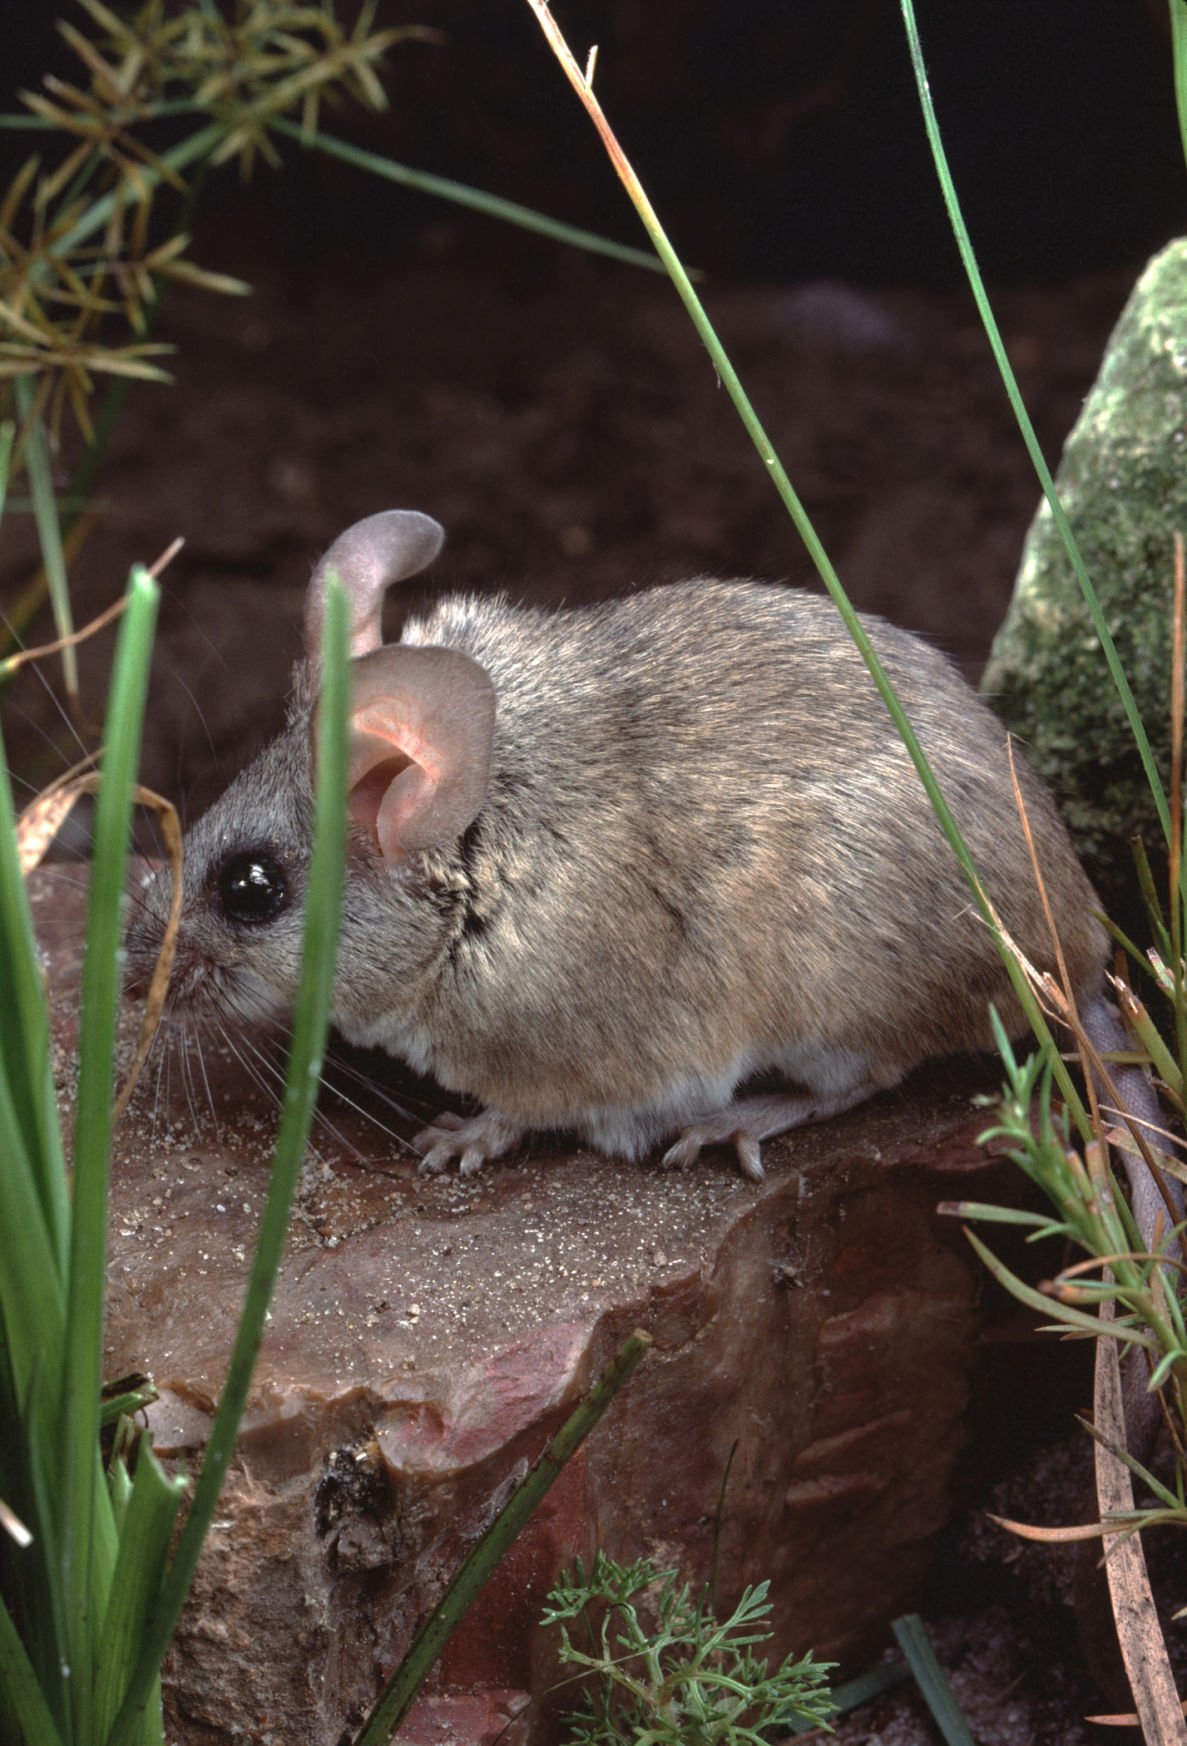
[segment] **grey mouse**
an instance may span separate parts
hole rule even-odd
[[[284,729],[186,836],[182,923],[170,996],[173,1010],[245,1027],[287,1012],[297,990],[312,811],[312,748],[326,579],[337,571],[351,601],[350,822],[344,908],[332,1020],[347,1041],[385,1050],[484,1106],[476,1117],[421,1134],[422,1170],[475,1172],[535,1130],[569,1130],[604,1152],[635,1159],[662,1145],[664,1165],[690,1166],[706,1146],[730,1144],[747,1176],[761,1178],[764,1139],[851,1108],[933,1057],[992,1046],[987,1007],[994,1001],[1014,1037],[1027,1028],[996,951],[873,682],[828,600],[774,585],[698,579],[576,609],[544,612],[489,598],[450,595],[385,646],[380,621],[385,590],[433,561],[444,535],[431,517],[398,509],[362,520],[334,542],[312,576],[305,618],[305,651]],[[872,616],[865,622],[1011,936],[1038,967],[1054,969],[1051,943],[1018,816],[1002,727],[940,652]],[[1099,1047],[1124,1046],[1104,994],[1108,943],[1094,894],[1046,791],[1020,757],[1017,772],[1075,993]],[[171,891],[167,871],[147,882],[128,937],[133,971],[152,966]],[[1148,1171],[1133,1161],[1135,1210],[1148,1243],[1169,1212]],[[786,1089],[746,1096],[745,1083],[757,1074],[780,1076]],[[1157,1105],[1137,1074],[1146,1101],[1138,1117],[1157,1121]]]

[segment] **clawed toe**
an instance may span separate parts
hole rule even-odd
[[[416,1135],[413,1141],[414,1148],[423,1153],[418,1169],[421,1175],[440,1175],[456,1158],[460,1177],[470,1178],[478,1175],[486,1162],[501,1156],[522,1137],[522,1129],[495,1111],[488,1110],[470,1119],[445,1110],[428,1126]]]
[[[754,1183],[765,1180],[761,1149],[761,1142],[807,1123],[818,1121],[843,1112],[894,1081],[884,1078],[878,1081],[856,1082],[833,1094],[788,1092],[741,1098],[687,1126],[661,1159],[663,1167],[687,1169],[694,1164],[705,1146],[732,1145],[735,1151],[740,1172]]]
[[[460,1122],[452,1117],[452,1112],[444,1112],[431,1123],[415,1134],[412,1140],[413,1150],[422,1154],[418,1167],[420,1174],[436,1174],[442,1171],[456,1152],[455,1131]]]
[[[427,1129],[416,1136],[413,1143],[416,1150],[420,1151],[424,1145],[429,1144],[429,1149],[425,1151],[418,1164],[418,1175],[439,1175],[445,1170],[456,1151],[456,1147],[447,1139],[442,1139],[430,1144],[435,1130]]]
[[[758,1137],[746,1128],[727,1130],[718,1124],[707,1122],[693,1125],[683,1131],[679,1138],[663,1155],[660,1161],[662,1168],[687,1170],[697,1163],[704,1147],[716,1144],[730,1144],[734,1146],[739,1170],[751,1181],[760,1182],[766,1179],[761,1159],[761,1145]]]
[[[697,1137],[696,1130],[688,1129],[660,1158],[660,1167],[667,1170],[675,1169],[686,1170],[690,1168],[698,1161],[702,1148],[703,1142]]]
[[[452,1161],[458,1159],[458,1175],[468,1178],[478,1175],[490,1155],[482,1145],[468,1145],[456,1134],[434,1139],[434,1130],[427,1130],[417,1138],[417,1145],[433,1140],[417,1167],[420,1175],[439,1175],[445,1172]]]
[[[755,1183],[765,1181],[765,1171],[761,1157],[761,1144],[755,1136],[747,1132],[742,1132],[734,1136],[735,1150],[739,1167],[743,1175]]]

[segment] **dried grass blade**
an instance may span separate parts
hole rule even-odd
[[[1116,1545],[1105,1564],[1118,1641],[1146,1746],[1187,1746],[1187,1728],[1153,1600],[1140,1535],[1135,1533]],[[1132,1476],[1126,1464],[1107,1445],[1106,1440],[1123,1447],[1126,1437],[1118,1354],[1115,1341],[1099,1340],[1096,1351],[1094,1414],[1097,1435],[1094,1445],[1097,1500],[1102,1520],[1134,1513]],[[1110,1306],[1102,1305],[1102,1318],[1111,1314]]]
[[[152,806],[158,813],[161,831],[169,858],[172,882],[170,911],[150,984],[134,1056],[126,1080],[115,1101],[112,1121],[118,1121],[127,1107],[147,1058],[161,1020],[176,949],[183,894],[183,860],[182,837],[179,815],[171,803],[150,790],[137,786],[134,792],[138,804]]]
[[[1015,1536],[1038,1543],[1047,1544],[1063,1544],[1088,1541],[1112,1533],[1122,1531],[1122,1524],[1112,1525],[1100,1522],[1049,1528],[1023,1523],[988,1512],[988,1519]]]

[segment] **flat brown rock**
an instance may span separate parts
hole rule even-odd
[[[649,1329],[655,1349],[562,1477],[453,1640],[402,1739],[479,1742],[501,1729],[521,1693],[540,1694],[555,1673],[535,1621],[557,1570],[598,1546],[624,1561],[643,1555],[703,1582],[717,1550],[719,1600],[730,1605],[746,1582],[770,1579],[778,1655],[792,1649],[853,1660],[914,1593],[951,1506],[954,1463],[963,1439],[980,1278],[957,1230],[934,1213],[938,1199],[983,1191],[966,1179],[986,1166],[973,1141],[985,1118],[967,1098],[919,1081],[846,1117],[767,1145],[768,1180],[756,1189],[723,1157],[686,1176],[545,1146],[470,1180],[418,1177],[410,1151],[351,1110],[330,1110],[337,1134],[316,1136],[232,1475],[167,1672],[174,1739],[186,1746],[251,1738],[334,1746],[358,1720],[493,1509],[632,1327]],[[160,1453],[198,1460],[224,1372],[266,1185],[274,1114],[217,1045],[188,1064],[191,1095],[205,1073],[201,1120],[188,1110],[179,1063],[138,1096],[118,1133],[113,1175],[107,1372],[148,1371],[161,1393],[149,1416]],[[55,868],[33,878],[33,912],[48,955],[65,1080],[74,1030],[71,995],[82,933],[82,888]],[[547,1706],[536,1706],[508,1739],[552,1739]]]

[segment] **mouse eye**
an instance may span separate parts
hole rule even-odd
[[[286,905],[289,897],[288,881],[281,866],[274,857],[260,851],[245,851],[232,856],[223,866],[218,877],[218,894],[223,913],[231,922],[252,925],[270,922]]]

